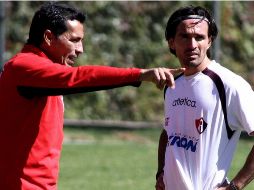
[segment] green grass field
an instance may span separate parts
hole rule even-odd
[[[160,133],[160,129],[127,130],[107,129],[77,129],[65,128],[65,140],[61,160],[59,182],[58,186],[59,190],[143,190],[154,190],[155,180],[155,174],[157,166],[157,152],[158,140]],[[231,178],[242,165],[245,160],[246,155],[252,146],[253,140],[247,138],[241,139],[241,140],[237,150],[229,176]],[[252,182],[246,190],[254,190],[254,182]]]

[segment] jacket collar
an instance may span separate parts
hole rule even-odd
[[[41,57],[45,57],[48,58],[48,57],[42,50],[35,46],[30,44],[25,44],[22,50],[21,51],[22,53],[26,53],[31,52]]]

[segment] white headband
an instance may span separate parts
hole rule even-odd
[[[181,16],[175,19],[172,23],[172,24],[177,22],[189,19],[197,19],[206,21],[209,25],[210,24],[209,20],[204,16],[198,15],[188,15],[184,16]]]

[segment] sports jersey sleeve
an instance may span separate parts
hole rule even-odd
[[[20,93],[24,96],[45,95],[61,95],[101,90],[114,88],[124,86],[130,85],[138,87],[140,84],[139,79],[140,73],[140,69],[134,68],[120,68],[105,66],[89,66],[69,67],[55,63],[51,62],[49,59],[34,55],[33,54],[29,56],[27,55],[21,55],[13,59],[13,64],[10,65],[12,72],[11,72],[17,84],[17,88]],[[6,69],[8,69],[8,65]]]
[[[231,121],[233,121],[230,125],[234,127],[237,129],[243,130],[247,132],[249,134],[254,131],[254,93],[250,85],[244,80],[243,80],[240,76],[235,84],[235,92],[233,92],[233,95],[229,105],[233,111],[235,115],[235,121],[232,117]]]

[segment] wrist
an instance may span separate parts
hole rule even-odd
[[[232,180],[229,185],[229,190],[240,190]]]
[[[141,82],[145,80],[145,75],[144,77],[146,70],[147,69],[140,69],[140,73],[139,80]]]

